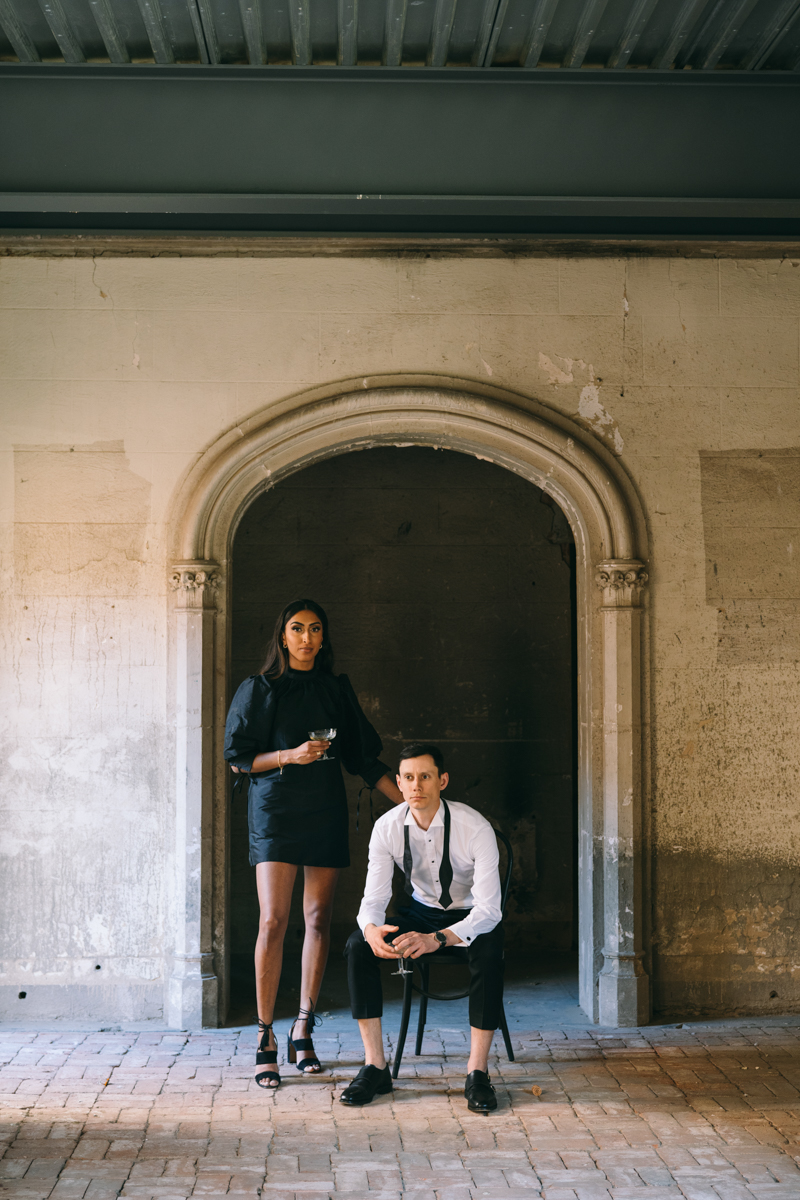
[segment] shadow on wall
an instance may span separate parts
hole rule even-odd
[[[508,933],[530,947],[570,948],[576,940],[575,851],[573,539],[561,510],[535,486],[495,465],[456,453],[423,448],[381,448],[344,455],[300,471],[253,502],[236,535],[233,558],[232,689],[258,669],[277,611],[296,595],[312,595],[329,611],[337,671],[346,671],[384,743],[383,759],[394,768],[401,745],[413,737],[441,743],[451,775],[448,797],[476,807],[511,836],[517,860],[507,919]],[[246,800],[239,794],[232,807],[231,926],[233,979],[250,980],[258,913],[254,877],[247,858]],[[354,821],[360,781],[346,776],[351,812],[351,868],[341,876],[334,918],[334,950],[353,928],[364,882],[370,826],[368,797],[362,796],[358,830]],[[286,941],[289,955],[303,936],[298,887]],[[386,801],[374,793],[375,816],[385,809]]]

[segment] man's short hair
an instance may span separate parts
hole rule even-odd
[[[444,757],[440,748],[434,744],[425,742],[412,742],[403,747],[400,753],[399,762],[428,755],[432,758],[440,776],[444,769]]]

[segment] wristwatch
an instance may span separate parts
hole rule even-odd
[[[443,947],[447,945],[447,939],[446,934],[441,931],[435,931],[434,936],[437,942],[439,947]]]

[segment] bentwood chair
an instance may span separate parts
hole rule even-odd
[[[458,946],[440,948],[435,955],[425,955],[418,959],[405,959],[406,965],[412,968],[404,977],[404,990],[402,1014],[392,1072],[392,1078],[397,1079],[402,1058],[410,1017],[412,995],[415,991],[420,997],[419,1015],[417,1029],[415,1055],[420,1056],[427,1015],[428,1000],[451,1001],[463,999],[469,995],[468,989],[454,994],[442,995],[430,991],[430,971],[432,966],[466,966],[468,962],[468,953],[466,949]],[[496,837],[506,849],[506,865],[501,884],[501,911],[504,915],[509,892],[513,865],[513,853],[510,841],[500,830],[495,829]],[[500,1027],[509,1061],[515,1061],[504,1010],[501,1006]],[[421,987],[414,982],[414,967],[418,968],[421,976]]]

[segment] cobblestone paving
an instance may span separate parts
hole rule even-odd
[[[276,1095],[265,1094],[252,1083],[254,1029],[187,1034],[155,1032],[0,1033],[2,1125],[0,1195],[22,1200],[99,1200],[117,1196],[158,1200],[226,1196],[313,1200],[343,1196],[383,1200],[642,1200],[787,1200],[800,1197],[800,1030],[795,1024],[652,1027],[613,1035],[594,1029],[543,1030],[515,1036],[518,1061],[510,1065],[499,1050],[491,1066],[501,1104],[490,1118],[468,1114],[463,1094],[466,1043],[461,1031],[430,1031],[420,1058],[406,1058],[395,1092],[362,1109],[346,1109],[335,1097],[359,1066],[357,1037],[323,1028],[315,1042],[323,1060],[335,1064],[331,1074],[311,1080],[283,1065],[284,1083]]]

